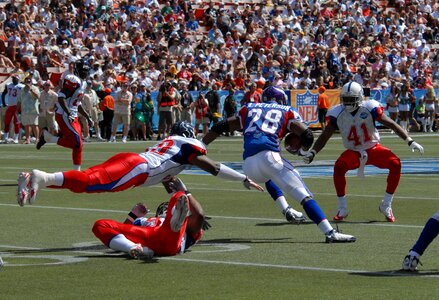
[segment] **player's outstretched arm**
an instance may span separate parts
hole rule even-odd
[[[391,129],[402,139],[408,143],[408,145],[412,151],[413,152],[416,150],[420,152],[422,155],[424,152],[424,147],[414,141],[406,132],[403,128],[390,118],[386,115],[383,114],[380,120],[378,121],[381,123],[385,126]]]
[[[232,132],[241,128],[240,120],[236,117],[232,117],[225,120],[220,121],[212,126],[209,132],[203,137],[202,142],[206,145],[207,145],[214,141],[217,137],[223,133],[228,132]]]
[[[191,163],[196,166],[205,171],[215,176],[217,176],[227,180],[241,181],[247,189],[254,188],[260,191],[264,191],[264,189],[256,183],[251,180],[247,176],[232,169],[223,164],[214,161],[205,155],[198,155],[192,159]]]

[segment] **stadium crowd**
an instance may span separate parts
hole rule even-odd
[[[439,114],[437,96],[430,93],[417,107],[411,94],[413,90],[439,86],[439,4],[432,0],[355,1],[253,0],[222,2],[207,1],[109,0],[13,0],[0,4],[0,81],[11,80],[13,73],[24,83],[30,78],[31,87],[18,99],[22,125],[25,129],[25,144],[38,139],[38,128],[48,127],[54,133],[57,129],[52,117],[56,95],[66,75],[74,72],[75,62],[82,60],[90,66],[83,105],[93,120],[95,138],[115,142],[118,124],[123,124],[122,142],[131,139],[152,139],[154,134],[152,120],[153,113],[159,115],[158,134],[153,138],[162,139],[169,131],[174,121],[183,120],[201,125],[205,134],[210,123],[235,113],[237,104],[231,96],[227,98],[221,112],[218,90],[226,90],[231,94],[238,90],[246,92],[241,104],[259,101],[261,90],[271,84],[287,90],[300,89],[336,89],[352,79],[366,88],[391,90],[392,99],[387,100],[389,108],[405,101],[412,102],[410,113],[425,114],[426,118],[408,121],[406,114],[395,115],[401,121],[416,124],[418,130],[429,131],[438,130],[433,121]],[[5,116],[8,94],[6,88],[2,95],[2,130],[9,129],[10,116]],[[90,141],[88,122],[82,119],[84,141]],[[206,93],[194,99],[188,91],[202,91]],[[157,92],[157,107],[153,107],[152,92]]]

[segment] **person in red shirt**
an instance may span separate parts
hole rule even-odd
[[[326,89],[324,86],[320,86],[318,90],[319,92],[318,100],[317,105],[318,116],[318,120],[321,126],[322,130],[324,130],[326,125],[326,115],[329,108],[329,98],[325,93]]]
[[[192,79],[192,74],[191,72],[187,70],[187,66],[184,63],[181,67],[181,69],[177,74],[177,78],[180,79],[184,79],[188,81],[189,83]]]
[[[256,87],[256,83],[252,82],[254,83],[251,83],[250,88],[244,95],[243,99],[241,101],[241,106],[245,105],[247,103],[260,103],[261,98],[261,94],[258,91]]]

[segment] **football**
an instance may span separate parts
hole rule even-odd
[[[284,145],[286,150],[292,154],[296,155],[301,147],[301,142],[300,137],[292,133],[289,133],[285,136],[284,141]]]

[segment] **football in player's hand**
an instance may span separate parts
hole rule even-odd
[[[301,147],[301,142],[300,137],[294,134],[294,133],[290,133],[286,135],[284,139],[284,145],[286,150],[292,154],[296,155],[297,154],[298,154]]]

